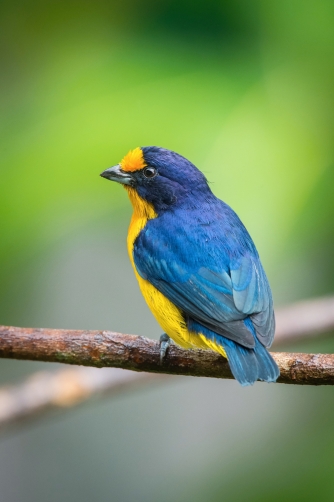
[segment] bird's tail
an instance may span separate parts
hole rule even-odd
[[[232,373],[235,378],[242,386],[246,386],[254,384],[258,379],[267,382],[275,382],[279,376],[280,372],[276,363],[266,348],[260,342],[257,338],[255,330],[251,320],[247,317],[244,322],[248,329],[252,332],[255,342],[255,347],[251,349],[243,346],[221,335],[214,332],[194,321],[191,321],[191,330],[200,334],[208,346],[227,357]]]
[[[259,342],[255,335],[255,345],[254,349],[248,349],[224,337],[220,337],[220,341],[226,353],[229,364],[233,375],[238,382],[243,386],[252,385],[255,381],[260,380],[267,382],[275,382],[280,374],[278,366],[266,348]]]
[[[215,332],[192,320],[188,320],[188,328],[193,332],[198,333],[207,346],[227,357],[234,378],[243,386],[253,385],[258,379],[267,382],[275,382],[280,374],[278,366],[268,351],[260,342],[257,338],[254,327],[250,318],[246,318],[244,322],[248,329],[252,332],[255,342],[254,349],[246,348],[224,336]]]

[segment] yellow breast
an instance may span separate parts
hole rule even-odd
[[[189,332],[183,316],[181,310],[177,307],[148,281],[142,278],[138,273],[135,266],[133,255],[134,243],[141,230],[144,228],[148,220],[158,217],[151,205],[139,197],[139,196],[133,187],[125,186],[134,209],[128,232],[127,243],[129,257],[139,284],[140,289],[150,309],[163,330],[179,345],[185,348],[192,348],[196,347],[206,349],[210,348],[221,353],[225,356],[224,350],[220,347],[206,339],[203,335]]]

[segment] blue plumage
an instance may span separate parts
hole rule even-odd
[[[244,322],[252,332],[255,344],[253,349],[246,348],[240,344],[232,340],[202,326],[194,321],[188,323],[189,329],[193,330],[196,332],[202,332],[210,340],[223,347],[226,353],[232,373],[242,386],[252,385],[256,380],[260,380],[268,382],[275,382],[279,375],[279,371],[277,366],[270,354],[257,338],[252,323],[248,317]]]
[[[201,205],[200,212],[191,208],[192,202],[187,200],[161,213],[158,218],[149,220],[134,244],[134,260],[139,273],[189,315],[194,317],[209,327],[214,328],[223,334],[228,331],[231,338],[247,347],[255,347],[254,337],[242,320],[251,314],[257,327],[258,335],[267,347],[271,344],[274,332],[274,322],[272,300],[269,286],[255,247],[248,233],[235,213],[225,204],[211,193],[209,200]]]
[[[216,342],[224,347],[234,376],[243,386],[256,380],[275,381],[279,374],[277,366],[265,348],[270,346],[274,337],[275,324],[271,291],[254,243],[239,218],[229,206],[214,196],[209,187],[203,174],[187,160],[175,153],[154,148],[143,148],[145,162],[159,170],[154,192],[151,185],[141,188],[142,195],[150,200],[158,214],[157,218],[149,220],[134,244],[134,260],[138,272],[183,311],[186,317],[189,329],[215,338]],[[173,203],[162,202],[161,193],[163,185],[164,201],[174,199]]]
[[[180,321],[195,336],[194,340],[203,336],[215,345],[224,349],[234,376],[243,385],[249,385],[259,379],[269,382],[275,381],[279,375],[278,367],[266,349],[272,344],[275,328],[275,321],[271,291],[256,248],[245,227],[232,209],[212,193],[205,177],[191,162],[174,152],[156,147],[143,147],[139,153],[138,169],[133,168],[133,159],[138,149],[130,153],[128,168],[122,160],[121,170],[117,166],[107,171],[109,179],[114,179],[131,186],[130,193],[134,188],[139,199],[133,199],[135,210],[142,207],[136,221],[140,223],[149,211],[141,203],[148,204],[151,214],[135,235],[130,251],[136,271],[140,278],[150,284],[180,310]],[[147,300],[152,301],[148,292]]]

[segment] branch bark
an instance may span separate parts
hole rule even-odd
[[[115,333],[110,331],[88,331],[49,329],[21,328],[0,326],[0,357],[5,358],[26,359],[98,367],[113,367],[142,372],[159,373],[192,376],[220,378],[232,378],[228,363],[222,356],[210,351],[184,350],[176,346],[171,346],[163,365],[159,365],[159,347],[158,342],[139,336]],[[306,385],[334,385],[334,355],[324,354],[282,353],[276,352],[272,354],[280,369],[281,375],[278,382],[283,383]]]
[[[156,364],[158,360],[157,343],[150,340],[107,332],[87,332],[60,330],[39,330],[19,328],[8,328],[1,326],[0,331],[0,356],[84,364],[125,366],[127,352],[133,355],[127,366],[138,371],[129,371],[116,368],[106,368],[99,370],[95,368],[79,366],[55,371],[35,373],[21,384],[0,388],[0,431],[6,426],[31,419],[35,419],[57,409],[63,409],[75,406],[93,396],[112,395],[146,385],[169,380],[168,375],[140,372],[143,366],[150,364],[151,371],[231,378],[226,362],[219,356],[206,352],[185,352],[172,346],[165,365]],[[281,309],[277,311],[277,327],[274,346],[284,343],[329,332],[334,329],[334,296],[301,302]],[[290,354],[275,353],[274,355],[281,368],[280,382],[304,384],[333,384],[333,356],[325,355]],[[116,350],[111,358],[112,346],[105,352],[100,344],[101,337],[108,346],[110,338]],[[86,357],[81,361],[81,351]]]

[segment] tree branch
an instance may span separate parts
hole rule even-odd
[[[87,367],[73,367],[59,370],[55,372],[38,372],[29,377],[20,385],[4,387],[0,389],[0,431],[8,425],[12,425],[30,419],[34,419],[58,409],[70,408],[77,405],[93,396],[100,397],[105,395],[114,396],[126,390],[131,390],[138,387],[163,381],[169,378],[165,375],[157,375],[146,373],[139,373],[113,368],[106,368],[99,370]]]
[[[334,328],[334,296],[319,298],[298,302],[288,306],[278,309],[276,313],[276,330],[274,342],[275,346],[281,343],[288,342],[313,337],[320,334],[331,332]]]
[[[190,350],[184,350],[176,346],[171,346],[163,365],[159,365],[159,342],[142,337],[116,333],[109,331],[88,331],[7,327],[1,326],[0,331],[0,357],[54,362],[97,367],[113,367],[139,371],[179,375],[213,377],[218,378],[232,378],[228,363],[225,359],[218,354],[210,351]],[[283,353],[277,352],[272,354],[280,369],[281,375],[278,382],[285,383],[306,385],[334,385],[334,355],[322,354]]]
[[[31,418],[36,418],[56,409],[74,406],[92,396],[113,395],[138,386],[168,380],[167,373],[231,378],[228,366],[220,356],[210,352],[184,351],[173,346],[163,367],[158,364],[158,348],[156,342],[138,337],[107,332],[86,332],[62,330],[41,330],[18,328],[8,328],[1,326],[0,331],[0,357],[4,357],[67,362],[73,364],[85,364],[127,367],[137,371],[128,371],[116,368],[105,368],[101,370],[82,366],[47,372],[35,373],[20,385],[0,388],[0,428]],[[329,332],[334,329],[334,296],[296,303],[277,311],[277,328],[275,338],[275,345]],[[278,382],[304,384],[333,384],[333,373],[334,355],[316,355],[273,353],[282,371]],[[160,375],[141,372],[143,368],[147,371],[160,372]]]

